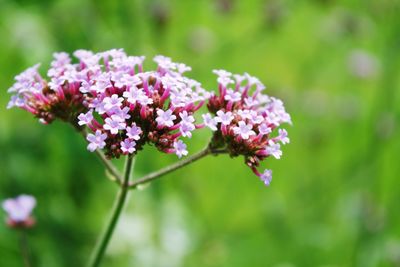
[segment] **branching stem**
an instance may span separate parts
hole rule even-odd
[[[167,174],[171,172],[181,168],[202,158],[208,155],[212,154],[216,155],[218,154],[227,153],[227,151],[225,150],[214,150],[210,149],[207,145],[207,147],[197,153],[178,162],[172,165],[166,167],[162,169],[149,174],[144,176],[141,178],[134,181],[129,184],[129,189],[134,189],[141,185],[148,183],[154,180],[158,179]]]

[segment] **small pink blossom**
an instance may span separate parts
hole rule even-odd
[[[191,131],[195,130],[195,128],[194,124],[185,122],[182,122],[179,128],[180,131],[183,137],[187,137],[191,138],[192,136],[192,135]]]
[[[104,107],[107,111],[115,108],[119,108],[122,104],[123,98],[120,97],[116,94],[114,94],[110,97],[108,97],[104,98],[103,103],[104,103]]]
[[[172,110],[169,110],[165,111],[161,109],[158,109],[157,112],[158,118],[157,116],[156,120],[159,126],[165,126],[170,127],[174,125],[174,122],[173,122],[176,118],[176,116],[172,114]]]
[[[141,128],[137,126],[136,127],[136,123],[134,123],[130,126],[126,127],[126,132],[128,137],[137,141],[138,140],[140,139],[140,135],[142,132]]]
[[[260,134],[265,135],[266,135],[272,132],[271,128],[269,127],[264,123],[262,124],[260,124],[258,128]]]
[[[218,79],[217,79],[220,84],[225,87],[229,84],[233,83],[234,81],[231,79],[232,73],[228,72],[224,70],[213,70],[213,73],[217,75],[218,75]]]
[[[229,91],[228,89],[224,98],[225,100],[229,101],[236,102],[241,100],[241,93],[233,91],[234,90],[229,89]]]
[[[270,143],[266,148],[266,150],[268,154],[273,156],[277,159],[280,159],[282,152],[280,148],[280,144],[279,143],[275,143],[271,142]]]
[[[130,113],[129,115],[130,109],[130,108],[125,106],[125,107],[121,108],[123,109],[119,108],[115,109],[114,111],[109,114],[111,115],[115,115],[120,118],[122,122],[123,122],[131,117]]]
[[[91,122],[93,119],[93,110],[89,110],[87,113],[81,113],[78,117],[79,120],[78,123],[80,126],[85,125],[91,123]]]
[[[105,141],[107,138],[107,134],[102,133],[100,130],[98,130],[94,133],[96,134],[89,134],[87,135],[87,139],[89,142],[88,147],[87,145],[88,150],[92,152],[96,150],[96,149],[100,149],[104,148],[106,144]]]
[[[290,142],[290,139],[288,138],[288,134],[286,130],[284,129],[279,129],[278,131],[279,133],[279,137],[278,135],[277,140],[279,140],[282,144],[286,144]]]
[[[237,127],[233,127],[233,130],[236,135],[240,135],[242,139],[246,140],[250,138],[249,137],[256,134],[252,129],[254,127],[251,125],[246,124],[244,121],[239,121]]]
[[[268,170],[266,169],[261,175],[260,173],[260,178],[264,183],[265,185],[269,186],[272,180],[272,170]]]
[[[186,144],[182,142],[184,141],[179,140],[175,142],[174,142],[173,146],[175,150],[176,155],[180,158],[183,156],[185,156],[189,153],[188,152],[186,149]]]
[[[202,115],[205,126],[209,127],[212,131],[216,131],[217,130],[217,126],[216,128],[218,122],[214,119],[216,118],[212,118],[211,114],[207,113]]]
[[[124,154],[132,154],[135,150],[136,152],[135,145],[136,147],[136,142],[128,138],[123,141],[122,140],[120,144],[121,146],[121,150],[122,150]]]
[[[141,99],[142,99],[147,96],[145,94],[143,91],[143,89],[139,89],[135,86],[131,86],[128,90],[129,91],[125,91],[123,94],[124,97],[127,98],[128,102],[134,104]]]
[[[105,123],[103,127],[105,130],[109,130],[112,134],[116,134],[120,131],[119,130],[125,129],[126,125],[126,124],[122,118],[116,115],[112,115],[111,118],[107,118],[105,119]]]
[[[195,120],[193,116],[187,114],[189,113],[186,111],[182,111],[184,112],[179,113],[179,115],[181,119],[182,122],[187,123],[193,123]]]
[[[217,117],[214,119],[218,122],[222,123],[224,125],[229,125],[234,118],[234,117],[231,111],[225,112],[221,110],[220,109],[217,113]]]

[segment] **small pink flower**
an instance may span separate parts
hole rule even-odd
[[[260,178],[265,184],[265,185],[269,186],[272,180],[272,170],[265,170],[261,175],[260,173]]]
[[[78,117],[79,121],[78,123],[80,126],[85,125],[91,123],[91,122],[93,119],[93,110],[90,110],[86,113],[81,113]]]
[[[237,127],[233,127],[233,130],[236,135],[240,135],[242,139],[247,140],[245,139],[249,139],[249,137],[256,134],[252,129],[254,127],[251,125],[246,124],[244,121],[239,121],[238,125]]]
[[[234,118],[232,112],[225,112],[221,110],[220,109],[217,113],[217,117],[214,119],[218,122],[222,123],[224,125],[229,125]]]
[[[117,94],[114,94],[110,97],[108,97],[104,98],[103,103],[104,103],[104,107],[107,111],[115,108],[119,108],[122,104],[123,98],[118,96]]]
[[[202,115],[205,126],[209,127],[212,131],[216,131],[217,130],[217,126],[216,128],[218,122],[217,122],[215,118],[212,118],[211,114],[207,113]]]
[[[170,127],[174,125],[174,122],[173,122],[176,118],[176,116],[172,114],[172,110],[169,110],[165,111],[161,109],[158,109],[157,112],[157,116],[156,120],[159,126],[165,126]]]
[[[282,152],[280,148],[280,144],[278,143],[274,143],[271,141],[269,145],[266,148],[266,152],[270,155],[274,156],[276,159],[280,159]]]
[[[186,144],[183,143],[183,141],[179,140],[173,143],[175,144],[173,145],[175,150],[176,155],[180,158],[183,156],[185,156],[189,153],[188,152],[186,149]]]
[[[132,154],[135,150],[136,152],[135,145],[136,147],[136,142],[127,138],[123,142],[122,140],[120,144],[121,146],[121,150],[122,150],[124,154]]]
[[[105,123],[103,127],[106,130],[110,131],[112,135],[113,134],[117,134],[119,130],[125,129],[126,125],[123,118],[122,118],[117,115],[112,115],[111,118],[107,118],[105,119]]]
[[[140,135],[142,132],[141,128],[137,126],[136,127],[136,123],[134,123],[130,126],[126,127],[127,136],[132,139],[136,140],[136,141],[140,139]]]
[[[87,139],[89,142],[88,147],[87,145],[88,150],[92,152],[96,150],[96,149],[100,149],[104,148],[106,144],[105,141],[107,138],[107,134],[102,133],[100,130],[97,130],[95,134],[88,134]]]
[[[286,130],[284,129],[279,129],[278,134],[279,132],[279,137],[278,135],[277,140],[281,142],[283,144],[285,144],[290,143],[290,139],[288,138],[288,134]]]
[[[241,94],[238,92],[236,92],[230,89],[229,91],[228,89],[224,98],[225,100],[230,101],[236,102],[241,100]]]

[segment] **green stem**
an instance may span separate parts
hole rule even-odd
[[[91,267],[96,267],[100,266],[101,261],[103,257],[120,216],[128,195],[129,187],[128,188],[133,162],[133,156],[129,155],[126,160],[123,179],[113,208],[111,217],[105,231],[101,236],[97,243],[91,258],[91,260],[88,266]]]
[[[130,183],[129,186],[130,189],[134,189],[141,185],[148,183],[154,180],[158,179],[167,174],[173,171],[183,167],[206,156],[210,154],[216,155],[218,154],[227,153],[227,150],[213,150],[208,147],[210,146],[207,146],[207,147],[197,153],[178,162],[172,165],[166,167],[162,169],[149,174],[145,176]]]
[[[24,266],[27,267],[32,267],[30,253],[28,244],[26,234],[24,229],[22,229],[20,233],[20,246],[23,262],[24,260]]]

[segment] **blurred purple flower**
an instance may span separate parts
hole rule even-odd
[[[377,59],[373,54],[360,50],[353,50],[349,56],[348,61],[348,66],[351,73],[352,74],[357,77],[361,79],[366,79],[371,78],[377,75],[378,71],[379,63]]]
[[[5,210],[8,216],[7,220],[7,224],[12,227],[28,227],[32,226],[35,222],[33,218],[31,217],[31,213],[33,209],[36,205],[36,200],[33,196],[27,195],[21,195],[14,198],[4,200],[2,204],[3,209]]]

